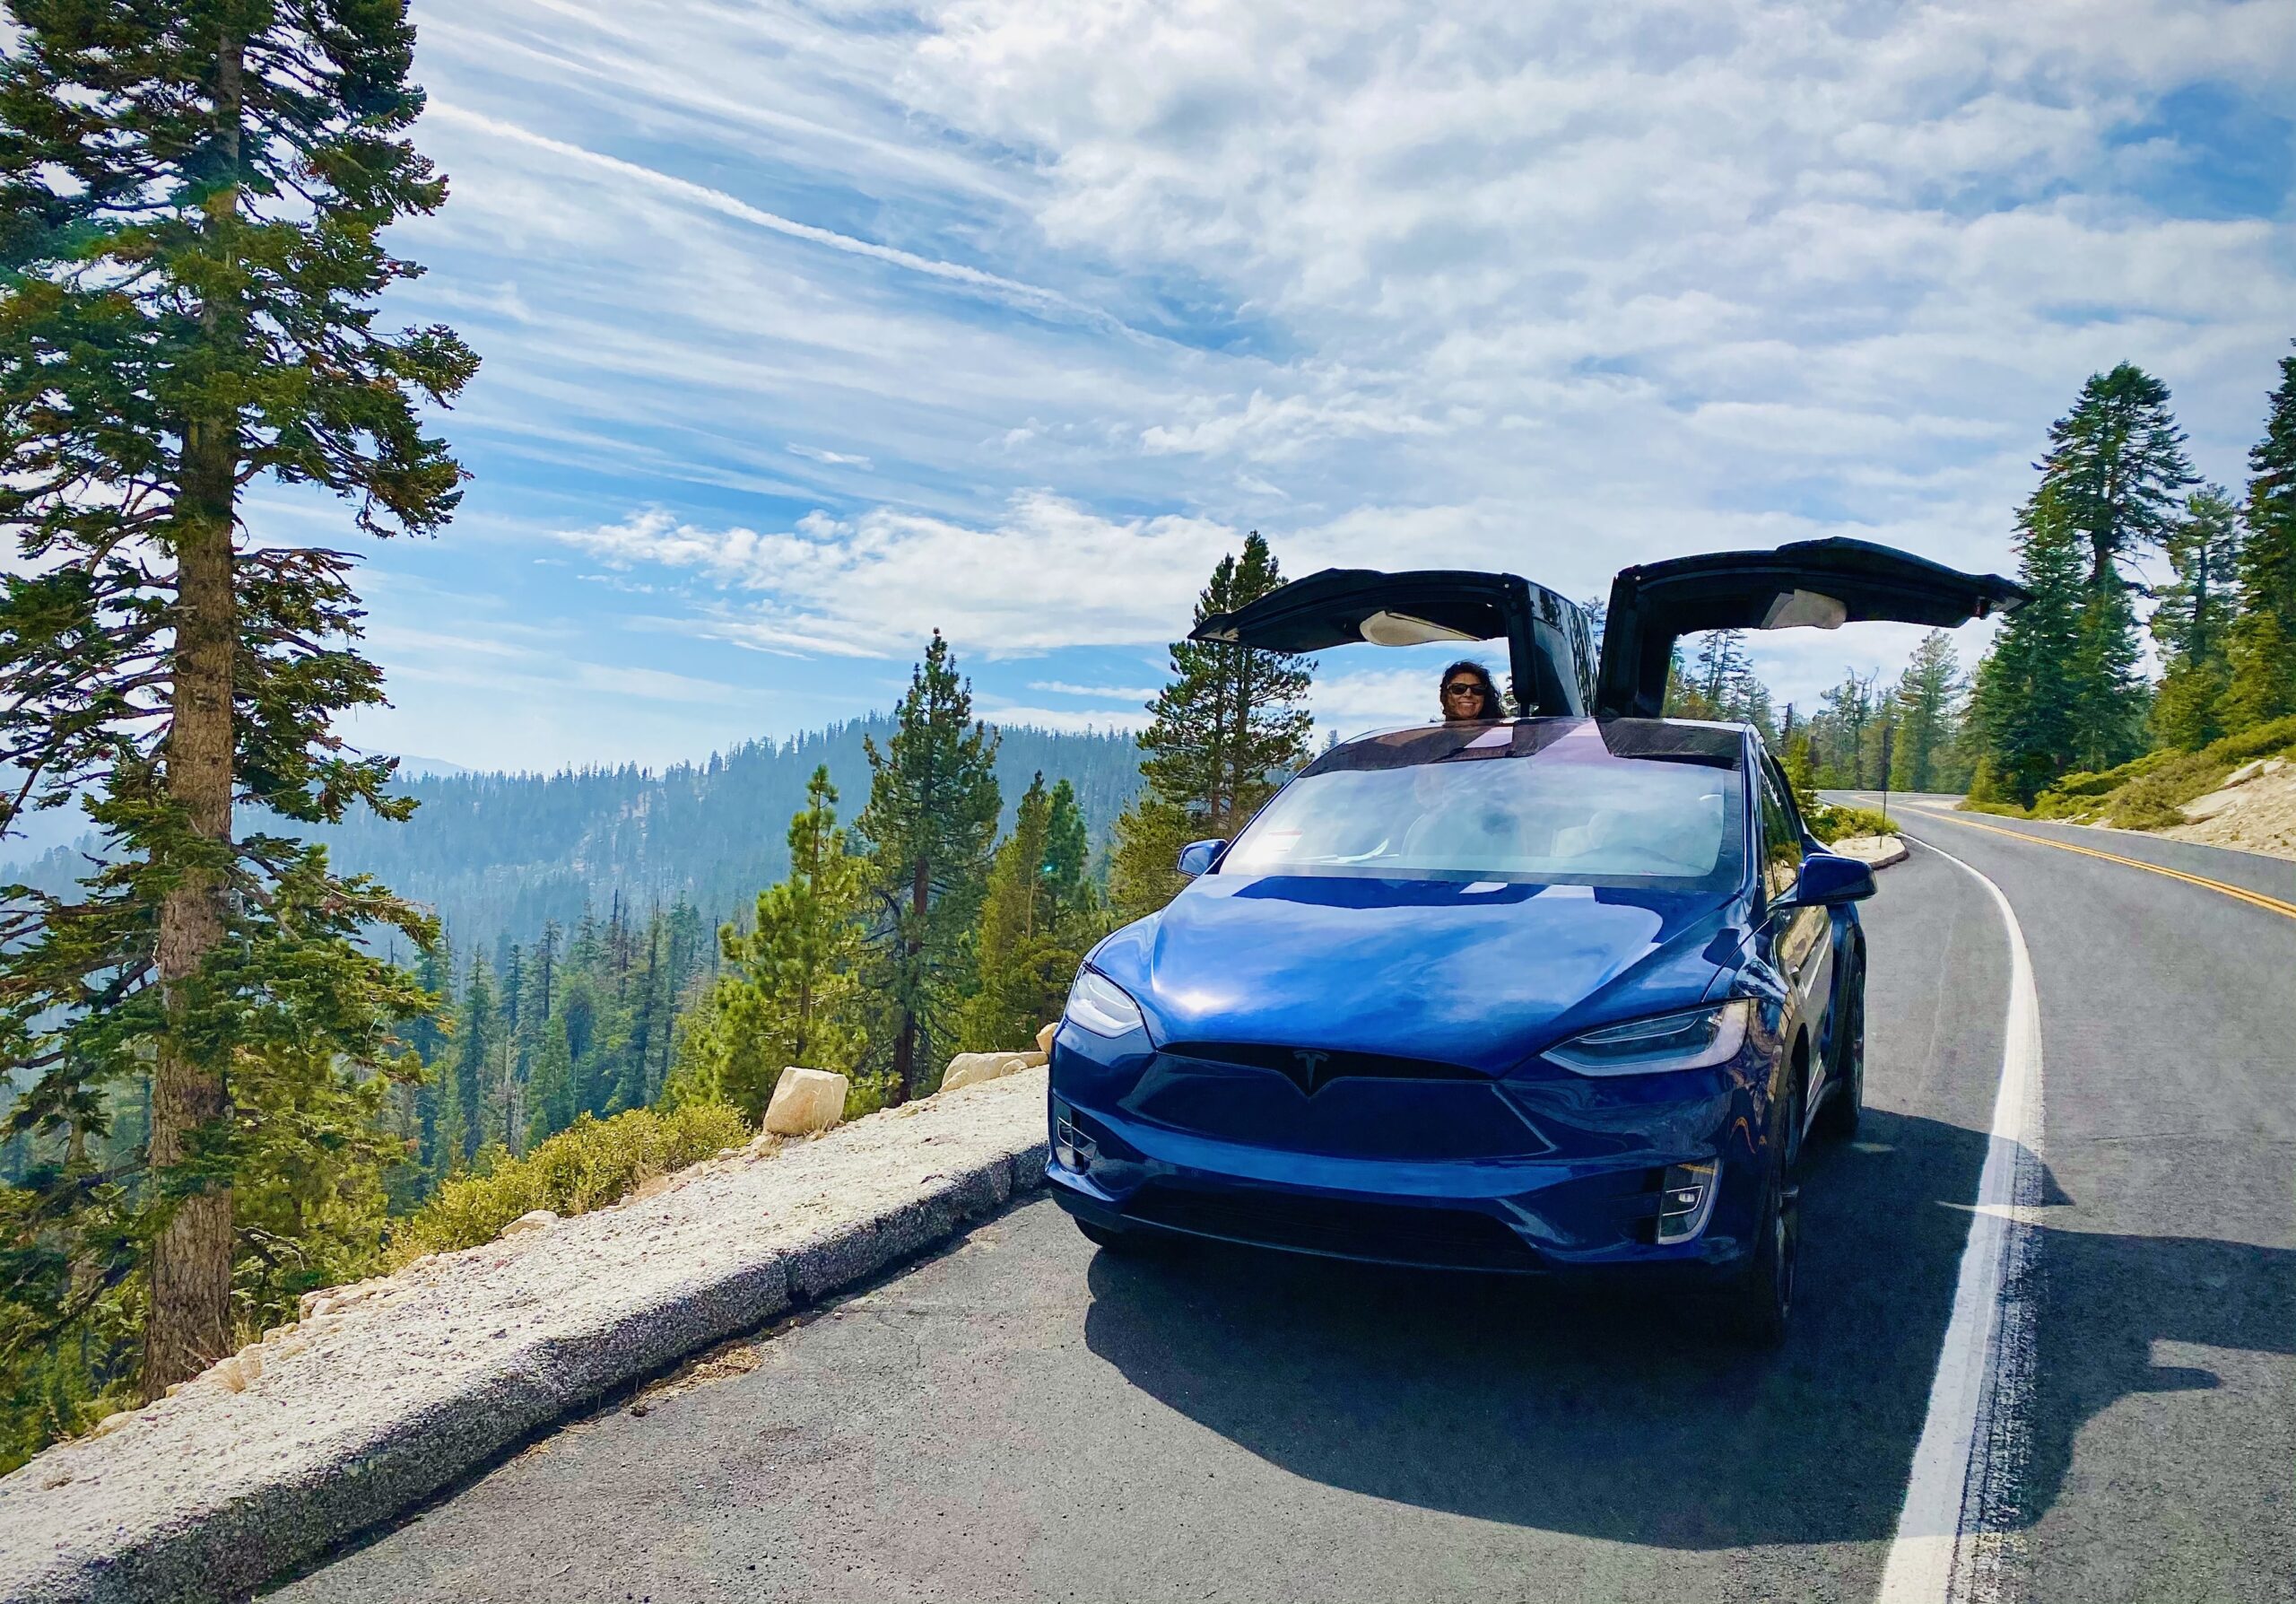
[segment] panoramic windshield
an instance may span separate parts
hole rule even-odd
[[[1726,763],[1710,740],[1679,751],[1650,737],[1667,727],[1642,723],[1631,739],[1610,739],[1592,721],[1552,720],[1395,734],[1328,752],[1267,805],[1223,858],[1221,873],[1520,881],[1675,889],[1719,888],[1740,874],[1743,799],[1734,752]]]

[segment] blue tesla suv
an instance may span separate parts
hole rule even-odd
[[[1167,907],[1100,943],[1079,973],[1051,1050],[1048,1179],[1055,1197],[1094,1242],[1115,1251],[1192,1235],[1374,1261],[1493,1271],[1668,1271],[1708,1286],[1735,1328],[1760,1343],[1782,1338],[1794,1295],[1797,1155],[1813,1129],[1854,1130],[1862,1102],[1864,947],[1854,904],[1874,890],[1864,864],[1826,853],[1804,827],[1780,770],[1751,727],[1652,718],[1675,638],[1693,629],[1774,627],[1887,617],[1947,623],[2016,604],[2016,587],[1863,543],[1831,541],[1627,570],[1614,585],[1598,663],[1584,610],[1513,575],[1328,571],[1198,626],[1201,640],[1289,649],[1499,637],[1508,640],[1520,719],[1387,730],[1333,746],[1290,780],[1232,840],[1197,841],[1180,855],[1187,885]]]

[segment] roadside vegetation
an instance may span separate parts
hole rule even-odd
[[[393,1231],[380,1267],[394,1268],[422,1254],[453,1251],[492,1242],[511,1221],[543,1208],[565,1217],[612,1205],[655,1177],[674,1172],[751,1139],[752,1126],[740,1111],[722,1103],[690,1104],[665,1111],[632,1110],[600,1121],[587,1114],[520,1158],[498,1145],[485,1149],[472,1170],[448,1180],[428,1201]]]

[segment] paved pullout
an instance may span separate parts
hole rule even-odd
[[[757,1370],[561,1431],[407,1524],[285,1589],[293,1600],[879,1599],[1870,1600],[1889,1550],[1945,1325],[2001,1061],[2005,939],[1989,897],[1973,877],[1918,847],[1871,903],[1869,1114],[1857,1145],[1816,1152],[1805,1187],[1802,1305],[1787,1350],[1761,1358],[1716,1345],[1696,1304],[1590,1301],[1517,1283],[1407,1275],[1211,1248],[1148,1262],[1095,1253],[1047,1202],[1014,1207],[946,1252],[761,1343]],[[2288,1182],[2296,1095],[2286,1014],[2296,922],[2196,887],[2045,847],[1906,821],[1995,878],[2017,909],[2033,955],[2046,1037],[2048,1197],[2040,1216],[2039,1364],[2018,1487],[2013,1579],[2034,1600],[2289,1600],[2296,1590],[2296,1245]]]

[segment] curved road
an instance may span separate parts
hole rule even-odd
[[[2002,1347],[1990,1373],[2006,1404],[1979,1432],[1997,1473],[1966,1520],[2002,1534],[1982,1590],[2009,1599],[2275,1604],[2296,1600],[2296,864],[2128,835],[1947,815],[1944,799],[1892,799],[1917,846],[1870,904],[1869,1113],[1857,1144],[1812,1153],[1798,1324],[1782,1354],[1752,1357],[1710,1343],[1694,1305],[1594,1302],[1509,1282],[1414,1276],[1206,1247],[1166,1263],[1097,1256],[1048,1201],[1024,1202],[943,1253],[758,1343],[758,1368],[570,1425],[283,1591],[293,1600],[1873,1600],[1941,1598],[1896,1541],[1949,1330],[2004,1062],[2010,937],[1981,873],[2005,894],[2031,954],[2044,1067],[2036,1207],[2022,1216],[2031,1342]],[[2182,878],[2047,844],[2051,838],[2161,865]]]

